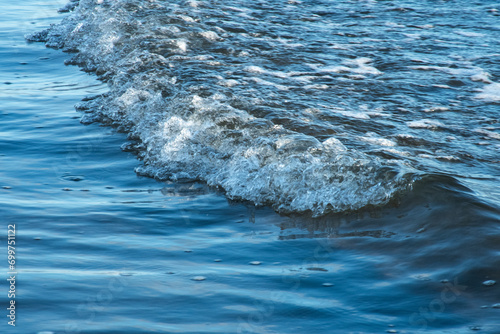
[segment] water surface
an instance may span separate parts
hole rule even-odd
[[[319,333],[443,333],[499,333],[499,285],[482,285],[487,280],[500,280],[498,81],[498,7],[495,2],[397,1],[272,1],[268,2],[216,1],[82,1],[73,13],[56,14],[66,3],[30,0],[22,5],[5,4],[1,24],[0,205],[5,239],[8,224],[17,224],[17,329],[1,323],[4,332],[43,333],[303,333],[314,330]],[[25,43],[24,34],[69,52],[47,48],[41,43]],[[65,64],[79,64],[88,74]],[[46,33],[38,33],[65,18]]]

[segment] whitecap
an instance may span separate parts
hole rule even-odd
[[[481,91],[481,92],[475,95],[475,98],[484,100],[488,102],[500,102],[500,83],[491,83],[493,84],[486,85]]]

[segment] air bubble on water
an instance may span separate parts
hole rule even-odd
[[[492,280],[486,280],[488,281],[484,281],[482,284],[485,286],[492,286],[496,284],[496,281]]]

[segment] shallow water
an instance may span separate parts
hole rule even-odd
[[[80,49],[76,56],[24,41],[24,35],[39,31],[69,15],[55,13],[66,3],[29,1],[19,5],[5,3],[1,23],[0,205],[5,245],[8,224],[16,223],[17,268],[16,329],[3,320],[2,331],[29,333],[302,333],[313,330],[320,333],[468,333],[481,327],[481,333],[499,333],[500,285],[484,286],[483,281],[500,279],[498,96],[499,70],[495,45],[499,32],[495,2],[465,3],[455,7],[446,2],[383,2],[367,1],[263,3],[219,2],[160,2],[130,1],[95,5],[83,0],[81,13],[52,30],[49,45]],[[109,82],[103,83],[63,62],[79,64]],[[156,176],[164,182],[138,175]],[[10,301],[2,294],[2,306]]]

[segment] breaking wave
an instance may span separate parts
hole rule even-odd
[[[324,105],[321,99],[324,90],[331,90],[331,74],[348,75],[353,80],[379,76],[384,73],[375,67],[369,57],[339,60],[337,65],[324,65],[322,60],[307,59],[302,52],[293,53],[294,48],[307,49],[311,45],[301,44],[285,34],[273,33],[272,27],[252,30],[252,21],[258,27],[272,20],[273,10],[268,10],[267,18],[259,17],[266,8],[256,10],[257,3],[245,6],[239,3],[220,5],[216,2],[127,0],[113,1],[82,0],[60,24],[27,37],[31,41],[45,41],[47,46],[61,49],[75,54],[67,63],[81,66],[85,71],[95,72],[99,79],[108,83],[109,91],[103,95],[87,98],[76,107],[84,112],[83,123],[101,122],[113,125],[128,133],[131,142],[124,145],[124,149],[135,151],[144,162],[137,173],[165,180],[201,180],[212,186],[223,189],[229,198],[252,201],[258,205],[270,205],[280,212],[311,212],[316,216],[333,211],[355,210],[372,205],[382,205],[411,185],[415,170],[400,160],[375,156],[346,143],[355,139],[343,140],[342,129],[332,121],[338,117],[355,127],[359,124],[364,126],[376,115],[343,107],[341,103]],[[357,141],[387,147],[396,146],[395,140],[380,137],[371,132]],[[433,126],[439,122],[425,120],[407,122],[412,128]],[[267,64],[274,55],[273,61],[279,68]]]

